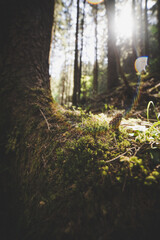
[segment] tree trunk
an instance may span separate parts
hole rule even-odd
[[[160,56],[160,1],[159,0],[157,0],[157,5],[158,5],[157,18],[158,19],[158,52],[159,52],[159,56]],[[160,58],[160,57],[159,58]]]
[[[0,152],[1,156],[0,161],[1,172],[0,183],[1,199],[0,205],[2,209],[1,214],[1,219],[4,225],[1,225],[2,231],[0,235],[2,239],[17,239],[20,232],[15,230],[18,224],[16,220],[21,209],[20,200],[18,197],[21,190],[20,177],[23,173],[21,168],[24,163],[22,163],[22,156],[25,155],[26,161],[32,162],[32,158],[28,159],[26,153],[30,143],[25,134],[27,125],[31,124],[36,126],[43,117],[41,113],[43,105],[49,105],[51,101],[49,77],[49,53],[50,49],[51,33],[53,18],[54,0],[5,0],[0,2],[0,27],[1,31],[0,38],[0,111]],[[46,90],[49,96],[43,94]]]
[[[97,57],[98,53],[98,34],[97,30],[98,24],[97,17],[98,7],[96,4],[95,9],[94,16],[95,32],[95,58],[94,62],[93,77],[93,94],[97,94],[98,92],[98,61]]]
[[[133,21],[132,36],[132,51],[133,59],[133,63],[132,63],[134,67],[134,63],[137,57],[137,49],[136,51],[137,45],[137,30],[136,23],[137,25],[137,20],[135,12],[136,11],[135,0],[132,0],[132,15]]]
[[[119,80],[117,70],[116,58],[115,54],[116,48],[116,44],[115,27],[115,0],[105,0],[105,2],[104,2],[106,7],[108,19],[108,80],[107,78],[108,84],[108,90],[110,90],[116,86],[119,85]]]
[[[79,69],[78,84],[78,103],[80,103],[81,86],[81,82],[82,70],[82,63],[83,47],[83,42],[84,38],[83,40],[84,36],[83,37],[84,33],[84,26],[85,12],[85,8],[86,0],[84,0],[83,5],[83,11],[81,23],[81,42],[80,57],[80,62]]]
[[[77,0],[77,10],[76,25],[75,41],[75,51],[74,66],[74,80],[73,93],[72,102],[74,106],[77,106],[78,89],[78,78],[79,74],[78,59],[78,40],[79,24],[79,0]]]
[[[143,26],[143,13],[142,4],[142,0],[139,1],[139,7],[138,5],[139,9],[138,13],[139,27],[139,35],[138,33],[139,37],[139,51],[138,55],[141,56],[145,55],[144,54],[144,33],[143,29],[144,31]]]
[[[145,0],[145,14],[144,15],[145,19],[144,24],[145,24],[145,28],[144,43],[144,55],[148,56],[149,58],[149,44],[148,29],[148,0]]]
[[[119,76],[120,76],[124,83],[126,87],[126,88],[128,91],[129,93],[131,90],[131,88],[127,79],[124,72],[120,62],[120,57],[118,53],[117,48],[115,52],[116,61],[118,69]]]

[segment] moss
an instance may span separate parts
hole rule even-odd
[[[48,98],[44,98],[45,92],[38,89],[33,89],[33,95],[29,100],[30,104],[28,108],[22,108],[17,118],[16,125],[8,137],[7,149],[8,153],[15,153],[16,157],[15,167],[12,171],[16,170],[18,178],[19,198],[22,203],[21,218],[23,217],[24,239],[43,240],[48,236],[48,240],[53,239],[81,239],[92,240],[107,236],[106,239],[113,239],[112,236],[122,232],[127,235],[126,239],[129,239],[127,234],[132,227],[133,236],[139,227],[143,233],[147,228],[147,224],[151,223],[150,217],[145,217],[149,214],[160,212],[160,207],[157,211],[158,201],[154,196],[160,196],[160,190],[158,186],[160,180],[157,165],[152,166],[150,154],[140,152],[135,156],[134,149],[139,147],[138,143],[125,132],[121,128],[118,134],[108,129],[108,124],[103,115],[94,116],[90,114],[86,114],[82,111],[65,111],[59,108]],[[46,118],[42,115],[39,109],[42,110]],[[50,129],[47,126],[46,119],[47,119]],[[153,190],[153,185],[156,186]],[[148,205],[151,206],[148,210]]]

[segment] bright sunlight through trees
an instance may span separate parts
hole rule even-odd
[[[116,18],[115,29],[116,34],[118,38],[127,39],[125,38],[130,38],[132,34],[133,25],[132,12],[131,5],[129,1],[127,2],[123,2],[125,3],[121,4],[117,10]]]

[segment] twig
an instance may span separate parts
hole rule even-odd
[[[49,131],[50,131],[50,127],[48,121],[43,112],[39,107],[39,109],[40,111],[45,120]]]
[[[134,156],[136,156],[137,152],[145,145],[145,143],[143,144],[135,150]]]
[[[111,162],[118,159],[122,156],[123,156],[128,152],[133,149],[135,149],[135,147],[133,147],[129,149],[124,153],[120,155],[119,155],[116,157],[110,160],[106,161],[107,163],[110,162]]]

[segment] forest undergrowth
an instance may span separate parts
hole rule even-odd
[[[8,147],[8,151],[15,151],[22,162],[18,165],[19,177],[19,192],[21,200],[21,209],[18,211],[20,216],[18,224],[21,231],[17,231],[17,236],[23,233],[23,239],[45,240],[80,239],[93,240],[118,239],[148,239],[156,234],[158,230],[158,223],[160,219],[160,207],[159,203],[160,191],[159,182],[160,184],[160,135],[159,120],[144,132],[128,130],[121,126],[116,130],[111,129],[105,114],[94,115],[79,108],[79,110],[66,110],[58,105],[49,98],[43,99],[46,93],[38,89],[32,89],[33,94],[30,100],[32,105],[32,112],[28,108],[28,114],[30,114],[30,122],[25,121],[25,127],[24,134],[13,132],[14,140],[11,135]],[[45,101],[50,103],[50,108],[46,107]],[[18,201],[16,209],[20,208]],[[17,148],[18,143],[22,148]],[[16,152],[16,148],[22,151]],[[37,92],[39,97],[37,100]]]

